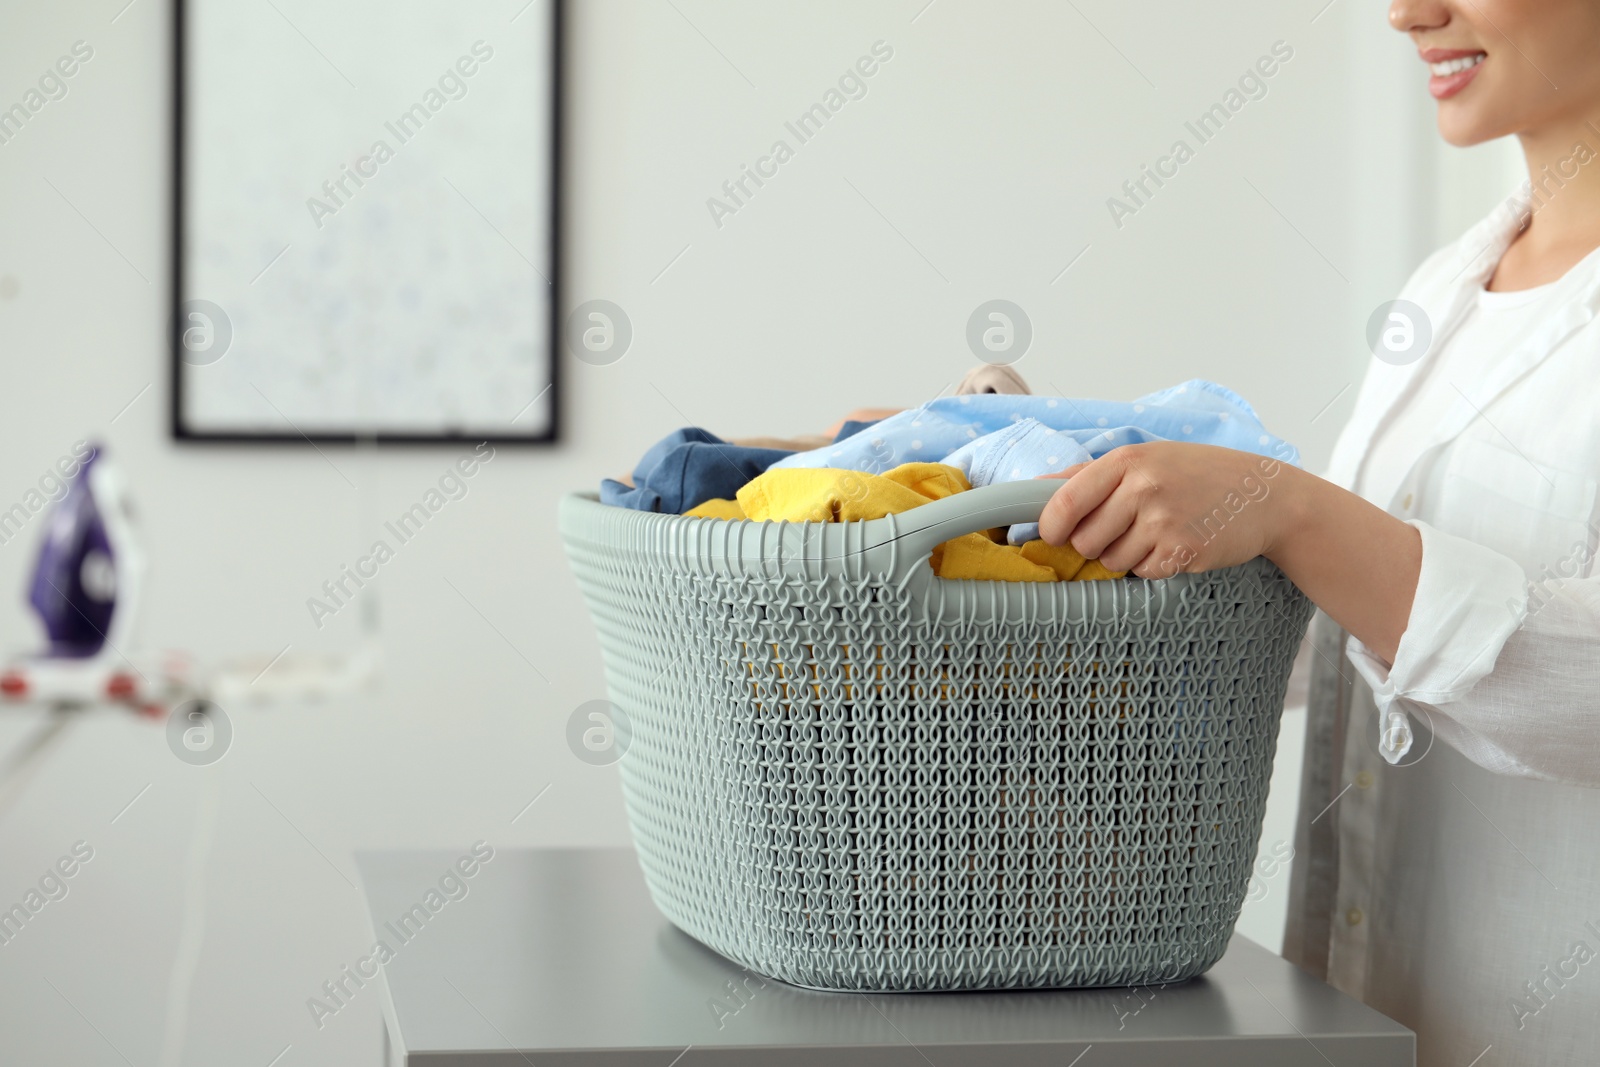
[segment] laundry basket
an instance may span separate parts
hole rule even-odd
[[[879,520],[844,524],[719,521],[636,512],[573,494],[561,503],[561,535],[601,639],[609,699],[631,721],[632,741],[620,764],[632,834],[653,901],[683,931],[755,973],[803,986],[839,990],[954,990],[1123,985],[1189,979],[1220,959],[1235,924],[1255,856],[1288,674],[1313,607],[1269,561],[1163,580],[1021,583],[939,580],[927,562],[932,547],[963,532],[1035,520],[1057,483],[1027,481],[980,488]]]

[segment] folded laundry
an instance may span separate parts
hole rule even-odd
[[[1266,455],[1298,465],[1298,452],[1292,445],[1266,432],[1253,408],[1239,395],[1216,383],[1197,379],[1126,402],[997,394],[963,395],[938,399],[890,417],[857,434],[824,447],[791,455],[773,464],[774,469],[834,467],[879,472],[907,462],[942,462],[960,468],[974,486],[1035,477],[1095,458],[1123,444],[1167,440],[1212,444]],[[1007,536],[1012,545],[1037,538],[1037,524],[1019,524]]]
[[[709,499],[730,496],[777,461],[793,453],[782,449],[750,448],[731,444],[704,430],[691,427],[674,431],[647,451],[632,473],[633,486],[610,478],[601,482],[601,502],[643,511],[681,513]]]
[[[722,518],[843,520],[876,517],[916,505],[870,480],[906,468],[942,467],[957,473],[963,488],[1037,477],[1092,460],[1124,444],[1169,440],[1203,443],[1249,451],[1298,465],[1297,449],[1266,431],[1247,401],[1221,385],[1200,378],[1126,402],[1032,396],[1025,381],[1008,366],[977,367],[960,382],[957,393],[902,412],[862,411],[843,421],[831,442],[816,434],[797,439],[759,438],[728,442],[698,427],[676,431],[648,450],[628,479],[603,481],[601,501],[634,509]],[[936,553],[934,568],[945,576],[1048,580],[1058,577],[1111,577],[1098,563],[1062,562],[1040,547],[1037,522],[1011,526],[1004,540],[1013,550],[1002,559],[970,539],[957,539],[950,559]],[[944,473],[910,487],[903,472],[890,482],[922,502],[953,492]],[[766,473],[805,470],[834,472],[820,479],[771,479],[751,491],[760,502],[752,512],[743,488]],[[767,486],[782,487],[782,498],[766,501]]]
[[[880,474],[829,468],[770,469],[739,489],[734,500],[710,500],[686,512],[692,517],[765,521],[851,521],[881,518],[972,488],[966,476],[954,467],[932,463],[909,463]],[[1016,581],[1090,580],[1123,577],[1123,572],[1111,572],[1097,561],[1086,560],[1069,545],[1051,546],[1039,539],[1021,546],[1002,545],[985,532],[973,532],[936,546],[930,561],[935,573],[944,578]]]

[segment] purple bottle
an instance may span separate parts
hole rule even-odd
[[[117,559],[104,512],[116,503],[98,499],[91,475],[101,452],[96,445],[70,482],[66,493],[54,506],[49,514],[28,598],[47,630],[50,657],[83,658],[95,656],[105,645],[116,607],[118,586]]]

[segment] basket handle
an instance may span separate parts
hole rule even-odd
[[[924,562],[937,545],[964,534],[995,527],[1038,521],[1047,502],[1065,482],[1059,479],[1028,479],[990,485],[955,494],[889,517],[891,522],[887,535],[868,541],[867,550],[893,548],[895,578],[901,578]]]

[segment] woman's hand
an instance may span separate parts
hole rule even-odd
[[[1270,552],[1284,527],[1289,493],[1280,491],[1288,466],[1270,458],[1215,446],[1174,442],[1155,442],[1122,446],[1089,463],[1080,464],[1049,477],[1070,478],[1047,504],[1041,519],[1041,536],[1052,545],[1069,542],[1088,559],[1098,558],[1106,567],[1151,579],[1235,565]]]
[[[1408,620],[1420,570],[1421,544],[1418,530],[1345,489],[1278,460],[1220,447],[1176,442],[1155,442],[1117,447],[1100,458],[1047,477],[1069,478],[1045,506],[1040,523],[1042,538],[1055,545],[1070,542],[1083,556],[1142,578],[1157,579],[1240,564],[1261,555],[1271,560],[1313,601],[1376,654],[1392,663]]]

